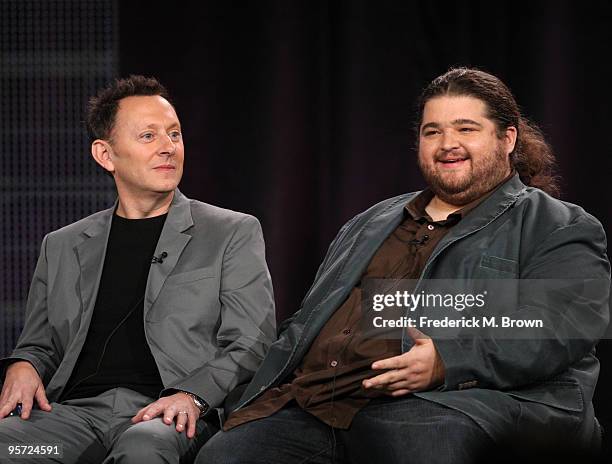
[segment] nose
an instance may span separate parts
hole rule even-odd
[[[163,140],[160,152],[161,155],[171,156],[175,154],[176,152],[176,144],[172,139],[170,135],[166,134],[166,135],[163,139]]]
[[[446,130],[442,132],[441,149],[444,151],[451,151],[458,148],[459,146],[458,140],[453,131],[449,130]]]

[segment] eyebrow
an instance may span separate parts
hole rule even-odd
[[[144,129],[151,129],[159,127],[159,125],[155,123],[150,123],[142,128],[141,130]],[[176,122],[169,126],[169,128],[180,128],[180,123]]]
[[[463,125],[467,124],[471,125],[475,125],[479,127],[483,127],[484,126],[476,121],[469,119],[463,118],[461,119],[456,119],[452,121],[451,120],[451,124],[455,126],[458,125]],[[428,128],[433,128],[437,129],[441,127],[440,124],[433,122],[429,122],[422,127],[421,130],[422,131]]]
[[[481,124],[476,121],[469,119],[457,119],[451,122],[452,125],[466,125],[464,124],[475,125],[481,127],[483,127],[482,124]]]

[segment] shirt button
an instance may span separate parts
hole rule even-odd
[[[434,226],[430,224],[427,226],[428,230],[434,230]]]
[[[336,360],[332,360],[334,361],[330,361],[332,362],[330,363],[331,367],[335,367],[339,364],[338,363]]]
[[[351,333],[351,329],[346,329],[341,332],[345,335],[347,335]]]

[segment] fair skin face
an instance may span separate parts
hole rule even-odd
[[[517,134],[516,127],[508,127],[499,138],[494,122],[487,117],[486,106],[481,100],[466,96],[443,96],[433,98],[426,103],[420,128],[419,145],[419,166],[435,195],[425,209],[434,221],[443,220],[466,204],[480,197],[492,189],[511,173],[509,155],[515,147]],[[444,364],[432,340],[417,330],[409,327],[408,332],[414,342],[413,348],[401,355],[381,360],[372,364],[372,369],[384,372],[363,382],[364,388],[378,390],[390,396],[401,396],[414,392],[428,390],[444,383]]]
[[[174,108],[168,101],[159,96],[135,96],[121,99],[110,140],[95,140],[92,145],[92,155],[97,163],[113,175],[119,196],[118,215],[132,220],[157,216],[167,212],[171,203],[174,191],[180,181],[183,172],[184,150],[180,124]]]
[[[124,98],[120,102],[110,140],[95,140],[92,145],[92,155],[97,163],[113,174],[119,197],[117,214],[128,219],[140,219],[165,214],[168,210],[175,190],[182,176],[184,150],[179,121],[174,108],[164,98],[157,96],[137,96]],[[22,406],[21,419],[29,419],[34,400],[42,411],[50,412],[52,408],[47,399],[42,381],[38,373],[28,361],[18,361],[8,366],[0,400],[0,419],[5,418],[20,402]],[[195,436],[196,424],[200,412],[190,396],[181,392],[161,398],[142,409],[131,419],[133,423],[150,420],[161,415],[166,424],[176,423],[175,427],[178,432],[186,431],[188,438]]]
[[[488,192],[510,174],[511,169],[508,157],[515,147],[517,134],[516,127],[510,126],[499,136],[494,122],[487,117],[487,107],[483,101],[470,96],[443,96],[433,98],[426,103],[420,128],[418,161],[425,178],[435,194],[426,211],[436,220],[444,219],[451,213]]]

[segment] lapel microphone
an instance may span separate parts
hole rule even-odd
[[[165,252],[160,253],[160,255],[158,256],[153,256],[151,263],[153,264],[155,263],[159,263],[159,264],[163,263],[163,261],[168,255],[168,253],[164,251]]]
[[[420,239],[414,239],[409,242],[410,244],[419,246],[425,244],[429,238],[429,236],[427,235],[422,235],[424,236]]]

